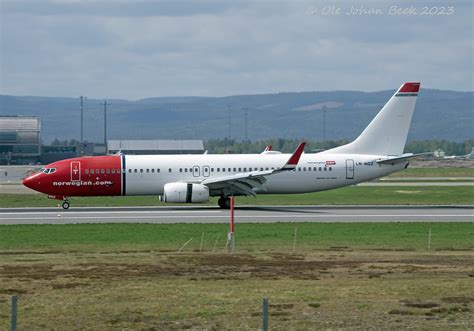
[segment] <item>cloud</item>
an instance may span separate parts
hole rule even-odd
[[[318,90],[370,90],[393,89],[405,80],[421,80],[424,86],[460,90],[472,90],[473,54],[472,4],[465,2],[456,3],[454,14],[431,16],[387,15],[391,2],[254,2],[206,1],[202,2],[180,1],[116,1],[71,0],[35,1],[2,1],[2,55],[1,94],[64,96],[86,95],[99,98],[142,98],[151,96],[252,94],[285,91]],[[352,6],[376,7],[385,10],[383,15],[348,16],[344,15],[308,15],[308,7],[339,6],[344,13]],[[427,6],[439,6],[439,3],[422,2]]]

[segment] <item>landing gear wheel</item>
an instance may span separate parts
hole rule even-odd
[[[231,198],[222,196],[222,197],[219,198],[218,203],[219,206],[224,209],[230,209],[230,199]]]
[[[62,208],[66,210],[69,209],[70,205],[71,204],[67,201],[63,201],[62,206]]]

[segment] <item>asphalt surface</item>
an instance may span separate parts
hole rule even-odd
[[[235,209],[235,223],[264,223],[287,222],[474,222],[474,206],[317,206],[242,206]],[[84,207],[72,207],[68,211],[60,208],[0,208],[0,224],[60,224],[83,223],[222,223],[229,222],[230,211],[208,206],[189,206],[175,207],[100,207],[96,208]]]
[[[450,179],[448,178],[446,179],[447,181],[441,181],[444,177],[436,181],[427,179],[425,181],[407,180],[394,181],[390,180],[377,181],[365,182],[357,184],[357,186],[389,186],[393,187],[404,186],[417,186],[421,187],[430,186],[445,186],[449,187],[468,186],[474,186],[474,182],[471,177],[465,177],[469,179],[448,181]],[[41,194],[37,192],[26,187],[21,184],[9,183],[0,183],[0,194]]]

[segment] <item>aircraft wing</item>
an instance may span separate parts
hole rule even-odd
[[[376,161],[377,163],[382,164],[395,164],[405,162],[409,159],[415,157],[422,156],[431,155],[434,153],[430,152],[426,152],[428,153],[421,153],[417,154],[409,153],[403,154],[399,156],[389,157],[386,159],[381,159]]]
[[[221,190],[227,194],[251,195],[256,196],[254,189],[259,189],[264,190],[263,184],[267,181],[266,177],[280,172],[294,170],[303,152],[306,143],[302,141],[285,165],[280,168],[269,170],[259,171],[255,171],[214,178],[206,179],[201,182],[201,184],[208,186],[210,190]]]

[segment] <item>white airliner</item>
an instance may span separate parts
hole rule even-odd
[[[293,154],[283,154],[268,147],[262,154],[188,155],[119,155],[73,158],[52,163],[44,168],[38,173],[24,179],[24,185],[57,199],[63,200],[63,208],[69,208],[68,197],[76,196],[151,195],[160,196],[163,201],[173,203],[194,203],[207,202],[210,196],[219,196],[218,205],[223,208],[229,208],[229,196],[244,196],[260,194],[281,194],[314,192],[346,186],[378,178],[408,167],[408,159],[417,155],[403,153],[419,89],[421,83],[404,83],[385,105],[358,138],[351,143],[315,154],[303,154],[305,143],[301,143]]]

